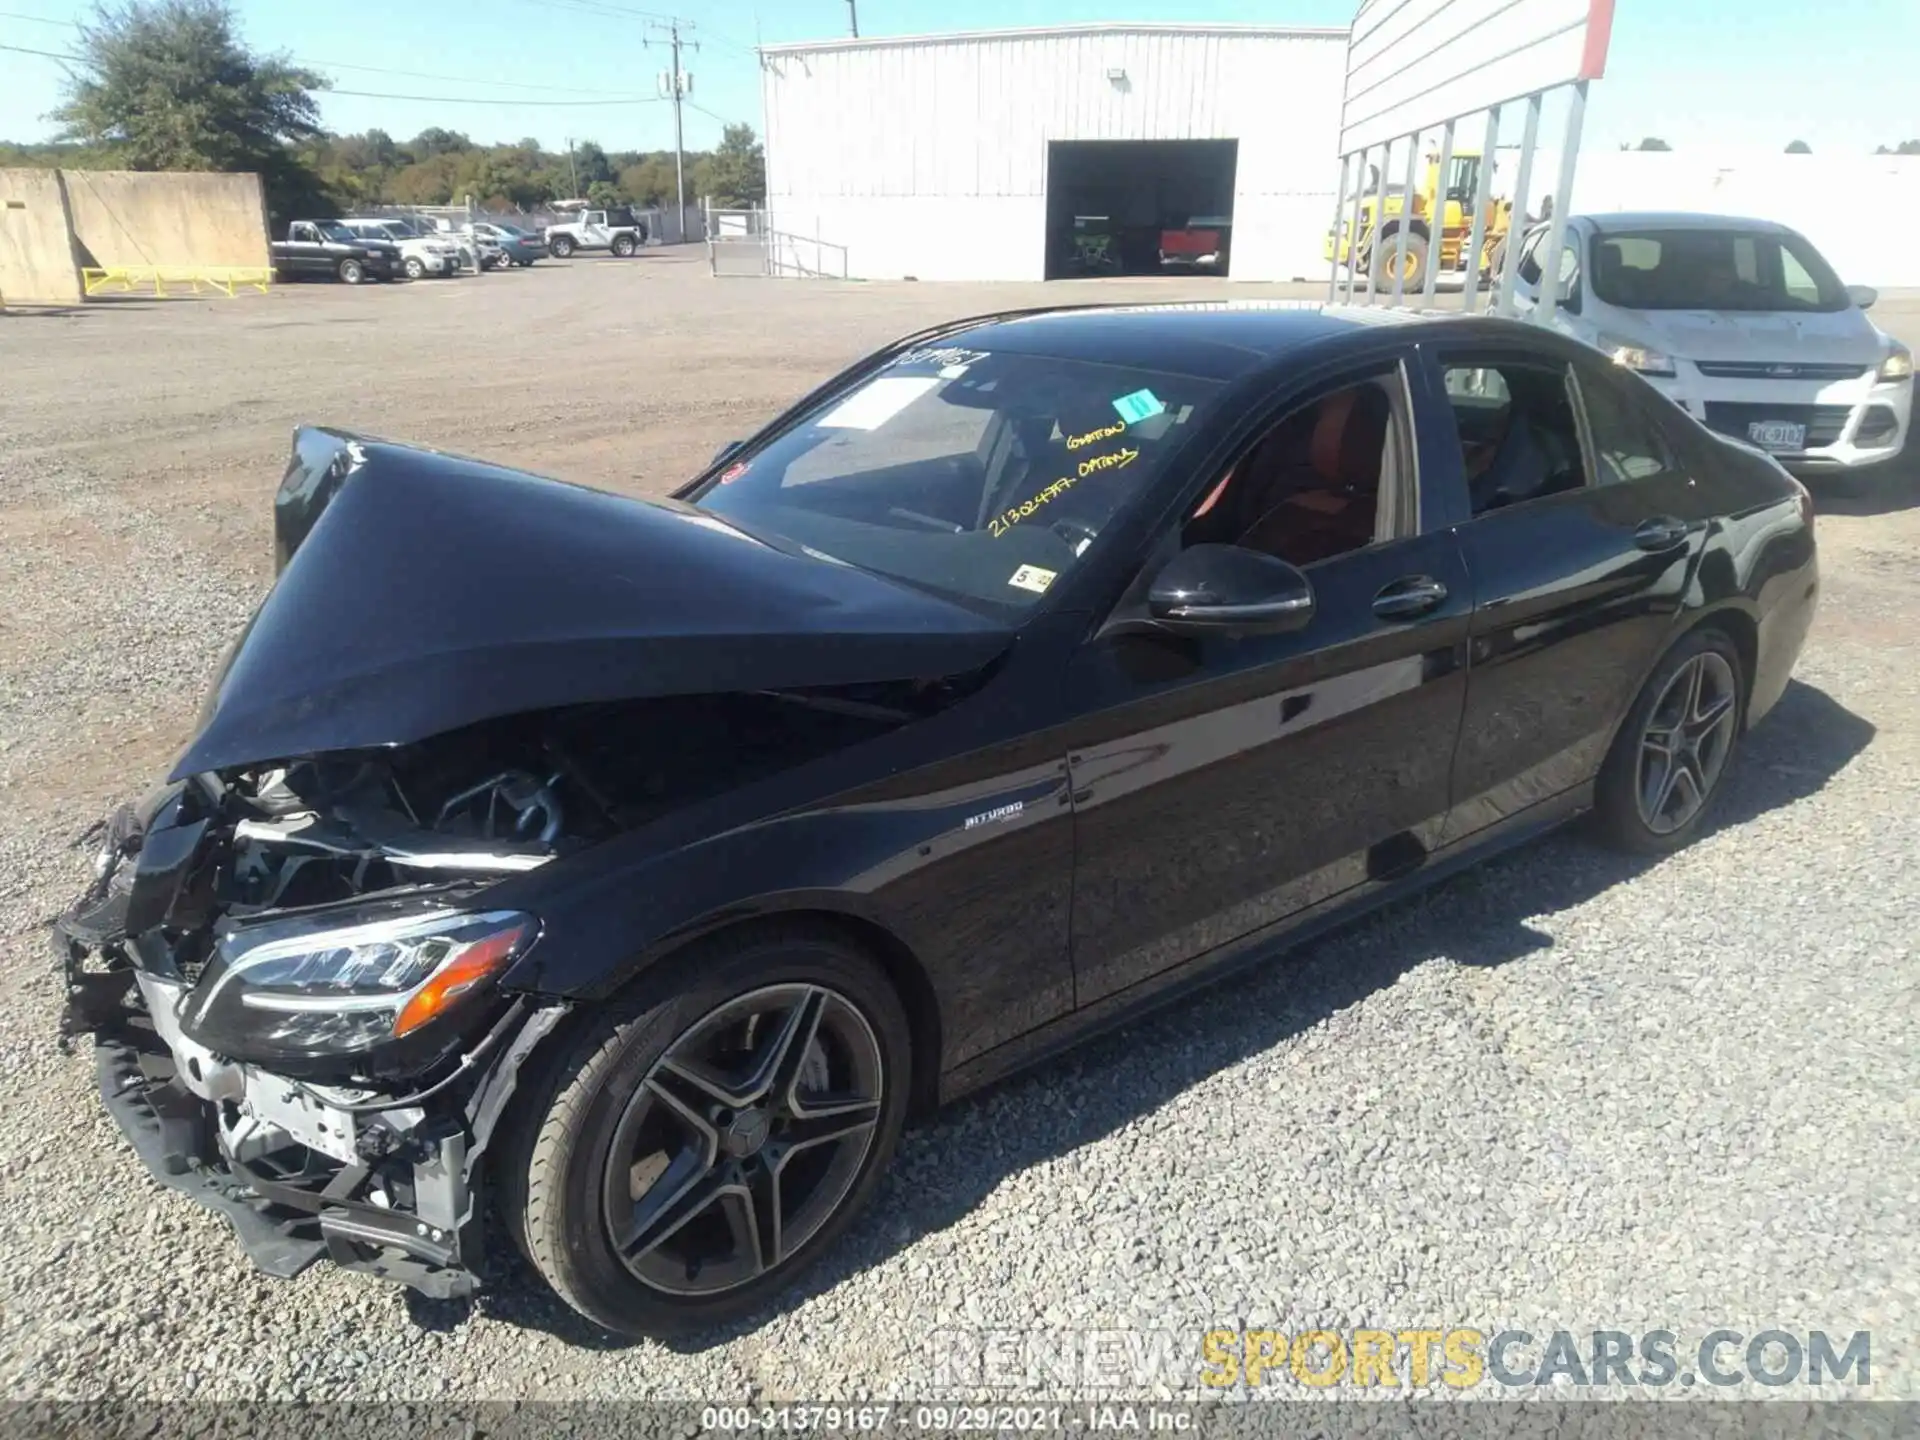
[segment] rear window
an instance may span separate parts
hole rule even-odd
[[[758,535],[784,538],[820,558],[851,564],[970,604],[1025,610],[1097,548],[1117,517],[1153,485],[1170,455],[1196,427],[1220,388],[1215,382],[1131,366],[975,349],[962,339],[908,353],[803,415],[759,449],[739,455],[694,502]]]
[[[1851,301],[1837,276],[1813,247],[1800,236],[1745,231],[1676,229],[1602,234],[1592,242],[1590,282],[1596,297],[1613,306],[1646,310],[1709,310],[1763,312],[1838,312],[1850,307]]]

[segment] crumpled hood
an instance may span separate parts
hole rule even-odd
[[[1690,360],[1813,363],[1857,363],[1863,372],[1883,360],[1887,343],[1868,318],[1857,309],[1828,313],[1734,312],[1708,310],[1611,312],[1602,323],[1611,338]]]
[[[976,669],[1003,651],[1012,635],[1003,624],[852,567],[774,547],[684,503],[634,500],[477,462],[325,430],[302,429],[276,504],[277,582],[236,643],[172,777],[316,753],[408,743],[484,719],[572,704],[643,697],[939,677]]]

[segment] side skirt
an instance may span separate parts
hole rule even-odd
[[[1243,938],[1223,945],[999,1046],[947,1072],[940,1081],[939,1103],[944,1104],[1047,1059],[1096,1034],[1125,1026],[1200,989],[1253,966],[1275,960],[1297,946],[1346,925],[1500,853],[1528,843],[1570,822],[1592,807],[1594,786],[1589,782],[1534,805],[1434,853],[1416,869],[1398,879],[1364,887],[1327,900]]]

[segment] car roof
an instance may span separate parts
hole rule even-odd
[[[1771,220],[1697,212],[1648,212],[1584,214],[1577,217],[1601,234],[1646,230],[1716,230],[1794,234],[1790,227]]]
[[[1544,331],[1521,322],[1453,311],[1337,305],[1306,301],[1236,301],[1070,306],[983,316],[960,322],[908,343],[958,345],[983,350],[1092,361],[1218,380],[1234,380],[1291,356],[1342,348],[1343,342],[1359,343],[1382,326],[1449,327],[1483,340],[1521,332],[1544,339]]]

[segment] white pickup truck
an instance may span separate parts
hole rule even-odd
[[[645,225],[632,214],[631,210],[624,207],[612,210],[581,210],[573,218],[548,225],[544,231],[549,255],[563,260],[578,251],[608,251],[619,257],[631,257],[645,243],[647,232]]]

